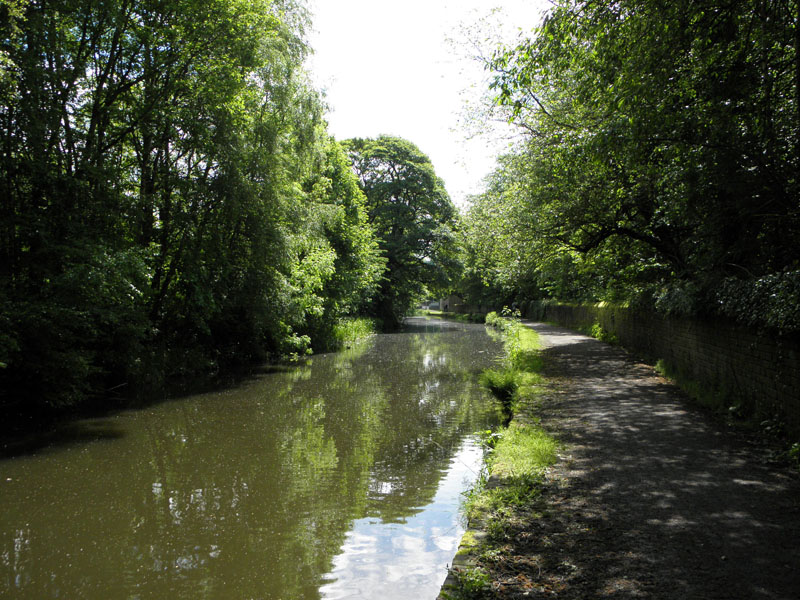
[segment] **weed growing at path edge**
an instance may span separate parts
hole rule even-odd
[[[530,516],[541,493],[543,477],[546,469],[557,460],[557,441],[539,427],[530,413],[544,379],[539,373],[542,367],[537,333],[520,323],[518,318],[499,317],[491,312],[486,321],[502,330],[504,336],[505,356],[499,368],[485,371],[481,377],[482,383],[502,401],[510,422],[506,428],[497,432],[487,431],[481,436],[488,452],[486,471],[472,490],[466,494],[465,511],[470,526],[487,534],[479,542],[468,532],[470,542],[465,550],[475,557],[478,565],[454,570],[455,584],[443,591],[443,597],[453,600],[481,599],[491,597],[491,565],[501,564],[505,560],[504,545],[514,522],[522,515]],[[525,420],[519,414],[524,408]]]

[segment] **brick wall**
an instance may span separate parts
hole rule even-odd
[[[661,360],[674,372],[698,386],[704,396],[716,399],[717,407],[739,406],[744,414],[760,419],[776,418],[785,423],[788,434],[800,439],[800,341],[797,336],[792,337],[754,331],[723,320],[713,321],[672,318],[630,309],[604,305],[574,305],[548,304],[543,306],[544,312],[532,317],[577,329],[599,323],[604,330],[615,335],[623,347],[650,362]]]

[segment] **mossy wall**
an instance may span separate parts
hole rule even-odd
[[[719,408],[736,407],[737,414],[761,420],[774,420],[783,424],[790,435],[800,438],[800,341],[797,336],[788,336],[753,330],[722,320],[704,320],[669,317],[628,308],[599,304],[570,305],[545,303],[537,305],[531,304],[528,317],[556,323],[574,329],[585,329],[597,324],[618,339],[621,346],[650,362],[662,361],[668,372],[674,374],[680,383],[705,402]]]

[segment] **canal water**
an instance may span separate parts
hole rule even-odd
[[[380,335],[345,352],[315,356],[305,364],[268,368],[233,389],[167,401],[142,409],[78,422],[59,432],[47,445],[0,460],[0,598],[201,599],[435,598],[463,531],[458,511],[462,492],[476,476],[482,457],[474,433],[500,421],[496,407],[477,381],[477,374],[499,355],[501,347],[481,326],[411,318],[403,333]]]

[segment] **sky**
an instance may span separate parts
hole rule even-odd
[[[521,31],[529,33],[539,22],[549,3],[544,0],[309,0],[314,22],[309,41],[315,52],[309,64],[315,84],[326,92],[328,130],[338,141],[353,137],[375,137],[384,134],[402,137],[414,143],[429,157],[456,205],[464,208],[467,195],[481,192],[483,178],[492,170],[495,158],[508,144],[510,130],[493,124],[484,135],[468,137],[474,126],[466,127],[465,106],[467,102],[477,103],[486,88],[483,67],[469,56],[476,54],[474,42],[485,44],[487,38],[499,36],[508,41],[516,40]],[[487,19],[492,26],[476,27],[481,19]],[[468,30],[480,30],[480,35],[468,34]]]

